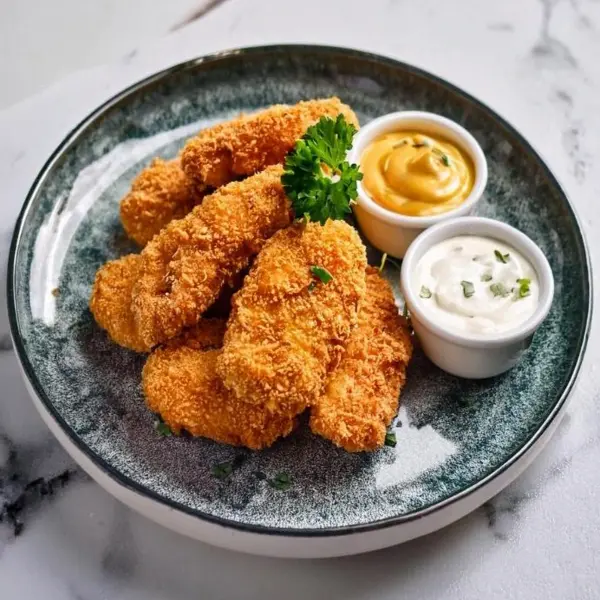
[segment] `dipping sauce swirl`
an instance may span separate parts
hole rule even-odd
[[[420,299],[420,305],[430,318],[446,329],[478,336],[503,333],[518,327],[533,315],[539,303],[539,285],[535,270],[527,259],[513,248],[495,239],[477,236],[457,236],[434,245],[421,258],[417,264],[413,278],[415,290]]]
[[[431,216],[446,212],[460,205],[469,195],[473,187],[475,176],[474,166],[469,156],[459,147],[441,136],[430,134],[423,134],[417,131],[408,130],[387,133],[377,138],[369,144],[363,153],[360,161],[363,174],[363,186],[375,202],[386,209],[403,215],[416,216]]]

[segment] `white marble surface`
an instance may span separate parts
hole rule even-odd
[[[365,556],[323,561],[287,561],[243,556],[205,546],[164,530],[120,505],[77,470],[40,421],[19,378],[15,358],[10,348],[0,353],[0,506],[13,503],[31,481],[41,476],[46,482],[70,468],[69,481],[54,480],[55,494],[41,495],[42,482],[27,491],[17,516],[24,526],[18,537],[6,523],[0,525],[0,595],[1,599],[99,600],[319,598],[370,599],[414,598],[431,599],[584,599],[600,597],[600,491],[600,380],[597,367],[600,356],[600,336],[595,322],[583,371],[566,418],[542,455],[522,477],[484,507],[446,530],[402,546]],[[162,35],[144,43],[119,61],[70,74],[42,92],[0,112],[0,241],[6,240],[27,189],[45,159],[69,129],[99,103],[124,86],[160,68],[194,56],[234,46],[281,42],[314,42],[353,46],[387,54],[421,66],[454,82],[485,101],[520,129],[539,149],[568,191],[586,227],[594,262],[599,259],[600,243],[596,234],[600,188],[600,2],[596,0],[457,0],[453,2],[372,0],[367,3],[348,0],[228,0],[186,26],[168,33],[181,16],[163,17]],[[70,44],[84,44],[89,33],[76,16],[68,29]],[[44,41],[56,34],[40,22],[26,32]],[[0,346],[7,348],[5,305],[0,306]],[[0,40],[14,24],[3,16],[0,20]],[[140,11],[152,13],[154,2],[135,0]],[[3,271],[7,247],[0,243],[0,267]],[[11,53],[1,52],[3,74]],[[33,7],[44,2],[29,0]]]

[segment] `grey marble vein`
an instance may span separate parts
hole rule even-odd
[[[510,32],[514,31],[514,24],[507,22],[493,22],[495,23],[490,23],[487,27],[490,31],[505,32]]]
[[[12,341],[10,336],[7,332],[7,334],[4,334],[0,335],[0,352],[4,351],[8,351],[12,350]]]
[[[118,585],[121,585],[131,579],[134,575],[138,559],[138,552],[133,539],[128,517],[127,509],[119,504],[115,504],[115,515],[111,527],[108,542],[101,560],[101,568],[104,575],[108,577]]]
[[[535,60],[544,66],[552,68],[559,67],[567,67],[573,69],[578,68],[578,62],[574,55],[566,44],[550,34],[550,24],[554,9],[560,0],[539,0],[542,6],[542,22],[538,41],[532,48],[531,53]]]
[[[199,7],[183,19],[171,27],[170,31],[173,32],[177,31],[190,24],[200,19],[228,0],[204,0]]]

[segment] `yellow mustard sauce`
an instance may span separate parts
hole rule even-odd
[[[364,151],[360,161],[363,174],[363,185],[366,191],[377,204],[396,213],[412,216],[430,216],[448,211],[460,205],[469,195],[473,186],[475,174],[473,162],[461,149],[441,136],[420,133],[416,131],[399,131],[386,134],[374,140]]]

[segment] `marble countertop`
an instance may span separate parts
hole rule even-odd
[[[370,599],[574,599],[600,598],[599,468],[600,456],[600,337],[596,320],[582,372],[567,414],[552,441],[523,476],[479,510],[445,530],[398,547],[363,556],[319,561],[289,561],[245,556],[213,548],[172,533],[125,508],[96,485],[66,455],[39,418],[21,381],[9,338],[4,297],[6,245],[26,191],[48,155],[72,127],[101,102],[129,84],[157,70],[186,59],[225,48],[281,42],[303,42],[350,46],[390,55],[438,74],[479,97],[516,126],[539,150],[567,190],[586,228],[594,263],[599,259],[600,243],[594,234],[600,186],[600,113],[600,2],[596,0],[459,0],[442,3],[437,0],[303,1],[240,0],[175,2],[172,13],[141,0],[128,3],[129,26],[123,26],[116,2],[95,0],[89,6],[103,4],[111,18],[89,27],[95,13],[76,12],[56,30],[41,19],[34,20],[21,41],[42,53],[60,33],[74,53],[92,37],[98,47],[87,59],[66,61],[73,72],[66,74],[58,51],[43,58],[52,76],[43,67],[32,68],[31,77],[39,79],[1,96],[0,127],[0,447],[0,503],[5,517],[0,526],[0,596],[4,599],[99,600],[319,598]],[[8,50],[0,55],[4,84],[18,83]],[[0,21],[0,40],[20,23],[18,13]],[[54,77],[59,79],[35,95],[14,102],[30,90],[46,86]],[[32,15],[41,0],[28,0]],[[109,63],[82,69],[82,65],[101,63],[100,56]],[[115,61],[114,47],[127,53]]]

